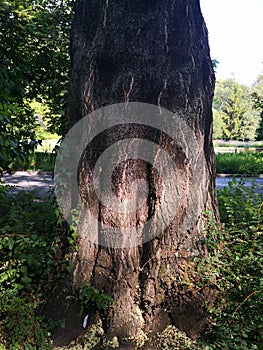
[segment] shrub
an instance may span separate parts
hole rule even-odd
[[[262,275],[263,263],[263,230],[262,203],[254,188],[247,189],[242,182],[233,181],[228,189],[219,190],[218,197],[222,223],[222,227],[218,228],[212,222],[207,233],[207,242],[210,253],[208,258],[199,261],[199,273],[202,277],[202,285],[207,286],[219,292],[220,298],[214,306],[207,308],[216,324],[206,335],[206,342],[210,344],[208,349],[262,349],[263,319],[263,279]]]
[[[63,276],[67,262],[62,257],[60,251],[63,239],[59,236],[57,210],[54,200],[50,197],[44,198],[37,198],[34,192],[20,192],[15,195],[7,195],[5,190],[1,187],[0,196],[0,295],[0,342],[9,349],[44,349],[51,348],[46,324],[36,313],[37,308],[44,302],[49,294],[53,292],[59,280]]]

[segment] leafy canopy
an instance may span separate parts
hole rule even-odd
[[[36,122],[33,109],[30,102],[34,100],[42,103],[48,106],[48,114],[46,118],[52,131],[61,133],[61,119],[63,115],[70,67],[69,50],[69,33],[72,16],[72,0],[61,1],[49,0],[42,1],[38,0],[30,0],[26,1],[18,0],[12,1],[0,0],[0,128],[1,132],[0,141],[1,150],[0,155],[0,172],[8,169],[13,160],[19,157],[25,157],[29,150],[33,149],[37,145],[35,134]]]

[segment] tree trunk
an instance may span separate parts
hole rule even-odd
[[[175,145],[168,134],[170,121],[164,123],[162,130],[152,127],[133,125],[118,125],[105,131],[91,143],[81,159],[79,169],[79,186],[83,203],[92,203],[93,215],[102,223],[93,234],[98,237],[105,234],[104,241],[92,242],[82,229],[78,235],[78,250],[74,263],[74,284],[85,281],[111,296],[114,302],[103,317],[103,324],[108,337],[116,336],[120,339],[136,336],[140,331],[153,335],[171,323],[195,338],[206,321],[201,307],[206,295],[197,292],[195,285],[189,283],[192,266],[191,260],[193,256],[206,254],[203,242],[205,220],[203,211],[211,211],[217,219],[215,192],[215,181],[214,156],[212,144],[212,101],[214,86],[214,75],[209,50],[206,27],[200,9],[199,0],[100,0],[77,0],[71,36],[72,74],[67,115],[70,128],[86,115],[103,107],[118,103],[142,102],[166,109],[179,116],[190,132],[184,135],[184,150],[181,141],[175,140]],[[99,155],[116,142],[127,139],[146,139],[161,147],[176,161],[177,179],[171,178],[164,182],[155,167],[144,160],[120,160],[126,150],[117,150],[118,165],[113,172],[113,193],[123,201],[133,193],[139,198],[138,188],[131,185],[136,178],[146,180],[149,188],[147,200],[136,215],[130,216],[111,213],[96,199],[91,198],[91,175]],[[143,230],[148,218],[154,214],[162,197],[176,188],[179,192],[175,216],[166,228],[152,239],[142,240]],[[124,227],[137,225],[138,244],[115,246],[104,231],[107,224]],[[193,150],[192,136],[195,140],[194,157],[188,156]],[[140,146],[134,142],[131,149],[140,151]],[[155,154],[160,163],[162,168],[162,156]],[[108,166],[112,165],[113,159],[109,157]]]

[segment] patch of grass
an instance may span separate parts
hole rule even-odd
[[[247,152],[240,153],[232,153],[216,154],[216,167],[217,173],[234,174],[238,174],[256,176],[263,173],[263,153]]]
[[[31,171],[42,171],[53,172],[54,170],[54,166],[56,157],[56,153],[40,152],[35,152],[33,153],[32,153],[24,160],[17,159],[12,165],[11,167],[12,171]]]

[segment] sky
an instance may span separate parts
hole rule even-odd
[[[200,0],[202,12],[205,19],[209,34],[209,40],[212,59],[216,59],[219,63],[216,70],[217,79],[224,78],[224,79],[234,77],[240,84],[250,85],[256,80],[258,75],[263,72],[263,0]]]

